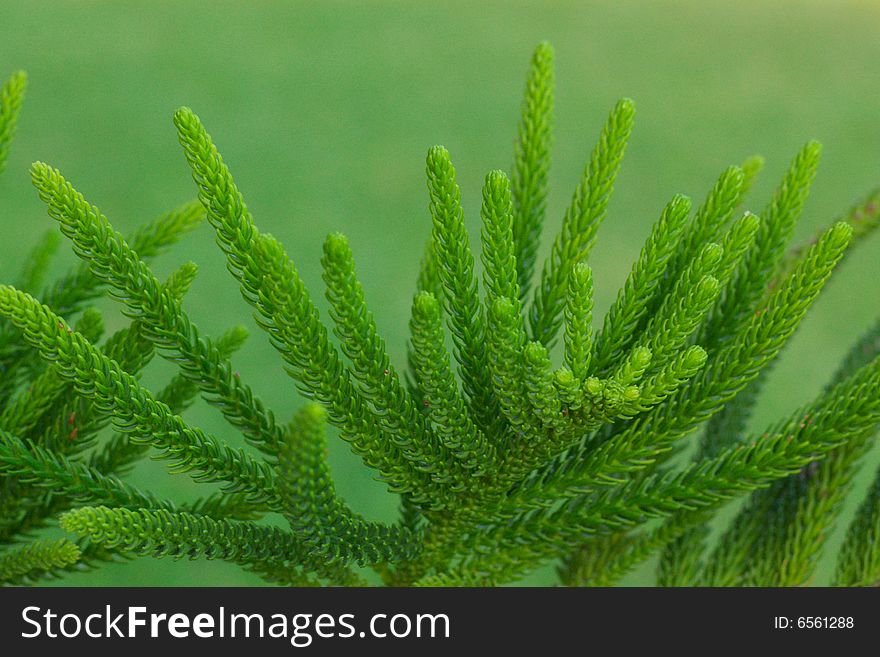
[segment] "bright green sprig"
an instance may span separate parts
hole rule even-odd
[[[57,540],[39,540],[16,547],[0,553],[0,585],[18,585],[31,583],[39,579],[53,576],[58,572],[78,563],[81,553],[77,545],[65,539]]]
[[[701,346],[693,345],[682,352],[669,361],[656,373],[640,384],[640,395],[634,404],[639,411],[644,411],[660,403],[675,392],[687,381],[694,377],[706,364],[708,357],[707,353]]]
[[[416,294],[426,292],[433,295],[435,299],[441,299],[443,286],[437,266],[432,240],[428,238],[420,264],[416,285]],[[407,343],[407,366],[406,379],[407,385],[412,395],[417,398],[424,398],[424,392],[420,390],[415,380],[416,365],[411,342]]]
[[[32,178],[52,217],[60,222],[63,232],[73,241],[75,249],[89,264],[93,273],[113,288],[113,294],[123,302],[133,319],[140,319],[145,336],[164,349],[173,350],[183,373],[197,383],[230,422],[241,429],[254,444],[272,454],[280,435],[272,414],[234,373],[228,362],[221,359],[215,344],[204,338],[182,309],[173,291],[162,286],[138,255],[112,227],[98,209],[88,203],[57,171],[41,163],[32,166]]]
[[[630,414],[630,409],[637,400],[640,392],[638,387],[627,383],[629,377],[638,378],[643,374],[652,357],[650,350],[640,348],[633,350],[630,360],[624,366],[619,374],[619,378],[601,379],[594,377],[589,377],[583,386],[585,395],[584,413],[591,421],[586,424],[590,428],[594,428],[598,424],[606,424]]]
[[[522,298],[528,293],[533,275],[539,242],[545,217],[554,122],[554,51],[549,43],[544,42],[538,46],[533,54],[527,79],[521,118],[518,128],[513,170],[512,191],[515,212],[513,218],[513,237],[515,249],[516,278],[519,282]],[[515,299],[521,298],[507,293],[497,294]]]
[[[730,340],[735,334],[720,337],[712,332],[717,330],[717,325],[731,319],[723,314],[727,311],[725,302],[738,267],[741,267],[745,257],[753,247],[762,221],[750,212],[746,212],[725,231],[719,234],[719,238],[723,253],[715,274],[722,287],[721,298],[710,310],[697,333],[696,342],[704,345],[713,343],[718,346]]]
[[[436,257],[444,287],[443,299],[454,344],[464,391],[468,398],[470,410],[478,426],[484,431],[493,426],[496,418],[497,404],[491,390],[485,341],[486,326],[474,269],[474,259],[470,249],[461,202],[461,194],[448,151],[440,146],[434,146],[428,153],[426,166],[433,228],[432,235]]]
[[[518,300],[520,296],[517,268],[517,244],[513,230],[514,215],[511,197],[510,182],[502,171],[496,170],[487,174],[482,193],[483,199],[481,213],[483,223],[482,230],[482,248],[481,257],[484,268],[484,286],[488,299],[504,297]]]
[[[730,281],[737,267],[753,245],[761,225],[761,220],[754,214],[746,212],[725,231],[718,235],[719,243],[722,248],[722,256],[716,271],[716,277],[725,285]]]
[[[554,241],[550,257],[544,264],[540,285],[536,290],[529,316],[531,337],[548,346],[554,341],[561,322],[568,276],[575,263],[585,260],[593,246],[598,229],[604,219],[614,184],[633,125],[634,107],[630,100],[624,99],[617,104],[610,114],[564,218],[561,232]]]
[[[654,363],[658,365],[665,362],[667,357],[679,351],[707,315],[721,291],[721,284],[715,276],[723,256],[723,249],[720,245],[709,243],[704,247],[683,272],[646,326],[643,337],[637,341],[637,346],[649,348],[654,357]]]
[[[593,367],[599,371],[607,370],[617,360],[638,334],[648,311],[667,277],[667,268],[680,243],[679,239],[685,227],[691,204],[689,198],[678,195],[673,198],[664,210],[652,231],[616,300],[605,316],[602,330],[594,340]]]
[[[592,325],[593,289],[592,270],[584,263],[578,263],[572,270],[569,281],[568,295],[565,309],[564,358],[565,364],[579,381],[583,381],[590,373],[592,346]]]
[[[140,228],[124,240],[130,247],[145,262],[150,260],[178,242],[181,238],[201,224],[205,214],[198,203],[194,201],[180,206],[165,213]],[[65,275],[59,278],[40,295],[40,299],[62,316],[68,316],[76,312],[84,304],[100,295],[104,288],[100,281],[93,276],[88,262],[84,262],[79,266],[74,268]]]
[[[302,283],[279,243],[267,236],[260,236],[256,258],[278,276],[277,282],[270,280],[264,284],[268,287],[260,299],[260,309],[267,321],[264,326],[276,329],[271,335],[275,346],[292,368],[288,370],[300,384],[302,391],[326,405],[330,419],[341,428],[343,437],[364,460],[369,465],[379,470],[392,489],[415,494],[423,501],[427,499],[424,492],[430,486],[429,479],[416,471],[411,461],[407,460],[396,443],[382,435],[366,401],[351,382],[349,372],[343,366]]]
[[[392,436],[406,459],[419,464],[437,480],[442,481],[451,474],[440,469],[440,464],[449,463],[449,454],[437,440],[409,393],[403,386],[386,352],[384,340],[379,336],[374,320],[366,305],[362,288],[356,275],[353,257],[346,238],[338,234],[331,234],[325,242],[322,263],[331,313],[343,351],[352,363],[352,375],[358,383],[362,396],[372,404],[381,427],[387,435]]]
[[[627,356],[618,367],[611,380],[622,386],[627,386],[637,382],[642,378],[654,359],[654,353],[650,348],[643,346],[637,346],[631,350]]]
[[[198,498],[194,501],[174,505],[164,500],[157,500],[151,496],[143,497],[137,490],[123,484],[118,488],[113,482],[120,483],[118,479],[103,477],[92,468],[86,468],[77,462],[65,471],[65,466],[56,466],[47,479],[59,483],[76,480],[84,471],[92,481],[91,491],[77,484],[74,495],[53,495],[51,487],[45,495],[31,496],[23,500],[19,514],[0,526],[0,542],[6,542],[28,534],[47,525],[49,520],[68,510],[78,502],[87,501],[91,503],[110,503],[114,500],[132,500],[131,506],[145,500],[155,508],[175,509],[214,518],[225,518],[245,520],[255,520],[261,516],[264,509],[239,493],[220,493]],[[112,560],[109,555],[100,555],[99,560],[106,561]],[[114,491],[109,494],[102,494],[102,484],[104,489]]]
[[[769,369],[764,369],[756,379],[752,381],[716,414],[709,421],[701,439],[698,455],[713,455],[741,435],[764,377]],[[753,245],[760,223],[757,217],[746,212],[727,232],[722,238],[722,244],[725,251],[719,269],[719,280],[726,282],[730,280],[743,257]],[[723,302],[713,307],[698,333],[696,341],[703,344],[712,342],[711,330],[725,310]]]
[[[578,411],[584,406],[585,398],[581,383],[575,376],[573,372],[567,367],[563,366],[553,372],[553,382],[563,407],[568,409],[569,413]]]
[[[719,343],[736,333],[748,323],[748,316],[765,295],[767,286],[784,254],[786,245],[802,211],[818,166],[822,148],[817,142],[811,141],[798,153],[769,204],[761,214],[762,220],[755,242],[737,268],[714,324],[708,332],[714,343]]]
[[[179,301],[183,299],[191,287],[198,273],[198,266],[192,262],[186,262],[173,271],[166,281],[165,286],[173,297]]]
[[[127,240],[132,249],[147,260],[159,254],[200,223],[204,215],[197,203],[190,203],[165,214],[144,226]],[[100,296],[104,288],[100,281],[93,276],[88,263],[84,262],[56,280],[40,294],[40,299],[62,316],[69,317],[79,311],[90,301]],[[0,381],[0,400],[7,398],[14,386],[16,372],[34,362],[22,344],[15,344],[17,333],[14,328],[4,323],[0,327],[0,369],[5,375]]]
[[[689,259],[694,257],[706,243],[714,242],[719,239],[722,228],[728,224],[741,198],[743,179],[742,168],[732,165],[722,173],[694,215],[682,235],[682,243],[678,246],[676,259],[670,266],[669,273],[673,281],[689,265]]]

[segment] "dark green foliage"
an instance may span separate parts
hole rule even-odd
[[[173,117],[200,202],[176,209],[127,239],[58,172],[42,162],[32,166],[33,184],[83,265],[47,286],[43,281],[58,240],[52,232],[37,245],[14,285],[0,285],[0,583],[29,583],[132,555],[225,559],[280,585],[367,585],[366,566],[390,585],[495,585],[514,581],[543,564],[556,561],[562,584],[609,586],[646,559],[659,554],[658,582],[663,585],[798,585],[807,584],[880,421],[879,324],[856,345],[822,394],[758,434],[748,431],[748,419],[766,374],[853,243],[878,227],[878,193],[872,193],[804,247],[788,245],[817,169],[820,147],[812,141],[798,154],[761,216],[744,210],[744,199],[763,163],[757,156],[725,169],[698,208],[678,194],[666,205],[609,312],[594,321],[594,283],[589,261],[633,125],[633,104],[625,99],[612,109],[539,275],[536,260],[547,207],[554,104],[553,50],[542,43],[531,61],[511,173],[490,171],[482,188],[480,265],[469,243],[461,192],[448,150],[436,145],[426,157],[431,230],[412,300],[407,372],[398,370],[373,319],[347,238],[334,232],[325,241],[322,262],[330,328],[280,242],[259,230],[229,170],[197,115],[183,107]],[[214,339],[202,335],[183,307],[197,267],[187,262],[161,282],[147,262],[195,225],[205,215],[234,279],[306,402],[282,425],[233,369],[230,358],[247,336],[239,326]],[[338,494],[326,454],[329,425],[401,500],[399,521],[384,525],[361,516]],[[863,586],[880,582],[880,483],[875,483],[856,515],[840,553],[835,583]],[[150,452],[201,482],[213,482],[221,488],[189,502],[173,502],[127,484],[121,477]],[[180,415],[200,393],[248,443],[240,450],[188,423]],[[18,74],[0,92],[0,165],[5,158],[25,86]],[[131,321],[104,339],[101,315],[88,304],[106,290]],[[151,392],[138,379],[156,352],[180,368],[164,388]],[[718,542],[709,544],[709,523],[727,502],[745,496],[747,502]],[[36,534],[56,524],[72,537],[54,542]],[[693,433],[697,445],[690,459],[672,459]]]

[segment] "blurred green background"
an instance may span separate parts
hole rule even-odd
[[[454,156],[475,244],[481,177],[492,168],[509,168],[523,82],[531,50],[539,40],[550,39],[557,52],[557,135],[545,253],[606,113],[621,95],[634,98],[638,110],[636,128],[597,248],[593,254],[599,316],[613,299],[660,209],[675,191],[700,199],[722,168],[756,152],[765,155],[768,165],[749,202],[759,212],[791,157],[809,137],[825,143],[822,168],[797,235],[805,238],[880,181],[880,30],[880,2],[759,2],[444,2],[0,2],[0,65],[4,74],[23,67],[30,75],[30,89],[8,167],[0,182],[0,280],[9,280],[41,233],[52,226],[28,181],[27,166],[37,158],[55,165],[124,232],[196,195],[171,125],[171,112],[186,103],[200,115],[225,156],[260,226],[283,240],[315,297],[323,303],[319,264],[322,240],[333,229],[348,234],[370,304],[396,362],[402,365],[411,292],[429,222],[423,169],[427,147],[442,142]],[[820,299],[774,371],[754,421],[757,427],[795,407],[818,392],[847,348],[878,311],[880,267],[877,235],[857,251]],[[162,275],[187,258],[198,263],[201,273],[185,304],[200,327],[213,336],[236,322],[252,327],[252,338],[234,360],[243,376],[283,420],[301,402],[267,341],[255,326],[205,226],[155,264]],[[223,563],[141,559],[65,580],[74,585],[257,584],[259,579]],[[354,507],[373,518],[390,518],[397,504],[338,440],[330,454],[340,490]],[[195,487],[186,476],[169,477],[161,464],[147,463],[132,475],[137,484],[174,496],[190,495]],[[216,411],[200,403],[186,418],[233,443],[239,441]],[[173,368],[157,361],[145,376],[149,385],[160,386]],[[630,584],[651,582],[651,563],[625,581]],[[108,329],[122,325],[123,320],[108,303]],[[547,568],[524,583],[550,583]],[[75,258],[65,251],[57,267],[68,267]],[[857,488],[863,490],[871,473],[865,471]],[[827,559],[816,582],[824,583]]]

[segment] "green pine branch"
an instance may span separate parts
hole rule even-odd
[[[53,280],[48,266],[59,242],[50,232],[33,247],[12,285],[0,283],[0,584],[31,584],[138,556],[222,559],[279,586],[368,585],[367,568],[389,586],[504,585],[555,561],[562,585],[607,587],[658,554],[657,581],[662,586],[811,584],[858,469],[880,425],[879,324],[852,348],[827,387],[804,406],[751,433],[749,419],[775,362],[853,243],[864,242],[880,224],[880,196],[873,190],[806,245],[789,246],[816,172],[821,148],[811,141],[798,153],[761,215],[750,212],[748,193],[764,163],[757,155],[724,170],[696,209],[679,193],[664,207],[610,309],[596,317],[597,282],[590,261],[633,126],[633,102],[622,99],[607,118],[544,263],[537,262],[549,200],[555,83],[553,49],[545,42],[531,58],[510,175],[495,169],[482,180],[480,244],[471,249],[462,188],[446,148],[428,149],[426,234],[410,315],[405,371],[378,326],[347,237],[331,232],[321,258],[328,323],[282,242],[260,231],[212,138],[192,110],[179,108],[173,121],[199,200],[168,212],[126,238],[55,169],[38,162],[30,170],[36,190],[83,263]],[[241,326],[210,339],[200,331],[183,305],[198,268],[187,261],[161,281],[147,264],[206,217],[232,277],[302,398],[281,411],[293,420],[282,425],[230,362],[248,334]],[[880,581],[880,474],[856,513],[837,556],[836,585],[871,585]],[[342,497],[327,453],[337,434],[399,501],[399,518],[386,524],[359,512]],[[211,487],[206,494],[182,501],[127,483],[126,476],[148,453]],[[24,91],[24,75],[16,74],[0,90],[0,170],[6,159]],[[240,449],[181,418],[200,394],[246,442]],[[92,306],[105,294],[118,302],[131,322],[104,335],[104,320]],[[155,392],[140,380],[157,353],[180,368]],[[727,504],[746,498],[741,510],[710,547],[710,527]],[[59,527],[78,541],[44,539]],[[693,444],[691,458],[672,458]]]

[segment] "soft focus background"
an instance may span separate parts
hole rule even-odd
[[[476,244],[480,185],[488,169],[509,167],[525,72],[533,45],[548,38],[557,53],[557,134],[545,253],[607,112],[621,95],[634,98],[638,112],[635,132],[591,263],[595,272],[598,317],[609,306],[666,199],[680,191],[700,200],[724,166],[760,152],[768,164],[748,203],[759,212],[794,153],[810,137],[825,144],[822,167],[797,235],[811,235],[880,181],[880,2],[816,1],[691,1],[365,3],[347,2],[0,2],[0,74],[27,69],[31,84],[10,161],[0,183],[0,281],[11,278],[27,250],[52,224],[29,184],[27,166],[38,158],[56,166],[125,233],[196,194],[170,122],[173,109],[186,103],[200,115],[227,159],[259,225],[282,240],[323,309],[319,261],[323,238],[334,229],[348,234],[371,307],[397,364],[402,365],[411,292],[429,222],[423,168],[427,147],[441,142],[452,152]],[[827,289],[774,371],[754,421],[757,427],[794,408],[818,392],[849,345],[876,317],[880,296],[878,236],[863,245]],[[204,332],[216,335],[232,324],[245,323],[254,330],[248,344],[235,358],[238,369],[283,421],[300,402],[275,353],[253,322],[206,226],[155,264],[162,276],[186,258],[198,263],[201,273],[185,304]],[[259,579],[223,563],[141,559],[65,580],[74,585],[257,584]],[[397,504],[336,439],[330,454],[340,490],[354,507],[373,518],[391,518]],[[168,476],[161,464],[147,463],[132,476],[138,484],[172,496],[192,495],[195,487],[186,476]],[[239,441],[217,412],[201,402],[187,414],[189,420],[232,442]],[[160,386],[174,370],[157,361],[144,378],[151,386]],[[626,580],[627,584],[651,582],[651,563]],[[123,325],[116,309],[108,303],[108,330]],[[547,568],[524,583],[551,583]],[[75,259],[65,250],[58,271]],[[858,483],[862,491],[871,473],[866,471]]]

